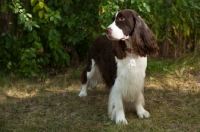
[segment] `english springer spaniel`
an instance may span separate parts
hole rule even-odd
[[[147,55],[152,55],[157,53],[158,48],[155,37],[151,30],[148,27],[140,16],[133,10],[129,9],[125,9],[120,11],[114,15],[113,19],[113,23],[108,26],[106,30],[106,36],[102,36],[96,39],[93,44],[89,52],[88,57],[87,64],[86,68],[82,71],[82,88],[79,94],[80,98],[81,97],[87,96],[87,88],[90,87],[94,88],[100,82],[104,81],[107,86],[111,89],[110,92],[108,104],[108,114],[111,120],[115,120],[116,124],[120,123],[127,124],[127,121],[125,117],[124,105],[127,104],[135,109],[139,118],[149,118],[150,116],[149,112],[144,109],[144,99],[143,92],[144,86],[145,72],[147,65]]]

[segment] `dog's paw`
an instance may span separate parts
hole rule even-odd
[[[80,91],[79,95],[77,96],[82,97],[83,97],[87,96],[87,92],[85,91]]]
[[[137,115],[140,117],[138,118],[149,118],[150,116],[149,112],[145,110],[143,110],[138,112],[137,111]]]
[[[117,110],[115,114],[115,120],[116,124],[119,124],[122,125],[120,124],[124,125],[128,124],[127,120],[126,120],[124,111],[122,110]]]
[[[117,125],[127,125],[128,123],[126,119],[125,118],[123,119],[118,119],[115,121]]]
[[[116,107],[111,107],[113,108],[109,107],[110,109],[109,108],[108,115],[111,120],[115,120],[115,123],[121,125],[121,124],[124,125],[128,124],[128,123],[125,117],[124,111],[120,111],[116,112],[118,111],[114,108]]]

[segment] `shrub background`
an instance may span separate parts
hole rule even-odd
[[[61,69],[66,67],[78,65],[80,61],[83,61],[86,57],[89,48],[95,38],[100,35],[105,34],[105,28],[111,23],[111,19],[115,12],[125,8],[130,8],[136,10],[141,17],[142,17],[153,32],[155,33],[160,49],[159,58],[177,58],[186,55],[191,52],[199,52],[200,42],[200,3],[196,0],[144,0],[136,1],[138,0],[86,0],[84,1],[78,0],[3,0],[0,3],[0,57],[0,68],[6,72],[14,72],[29,77],[38,76],[45,77],[46,72],[54,69]]]

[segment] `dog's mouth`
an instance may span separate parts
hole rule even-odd
[[[129,36],[125,36],[121,39],[120,40],[126,41],[124,40],[129,39]]]

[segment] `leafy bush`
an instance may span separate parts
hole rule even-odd
[[[197,27],[200,27],[200,21],[199,23],[200,16],[198,12],[200,11],[200,3],[196,0],[187,1],[183,0],[172,1],[154,0],[151,1],[147,0],[113,0],[115,1],[107,0],[99,0],[95,1],[87,0],[83,1],[79,0],[32,0],[28,1],[24,0],[5,0],[0,2],[1,7],[0,16],[2,18],[0,31],[1,35],[0,42],[0,67],[6,71],[14,71],[29,77],[40,75],[44,76],[45,70],[49,68],[62,68],[70,65],[70,52],[75,49],[78,53],[80,59],[84,59],[93,40],[98,36],[104,33],[105,28],[111,23],[111,19],[115,12],[125,8],[130,8],[136,10],[141,16],[156,35],[161,48],[163,41],[168,40],[174,49],[176,49],[168,54],[174,54],[174,56],[178,54],[186,53],[188,46],[191,51],[197,51],[200,41],[200,32]]]

